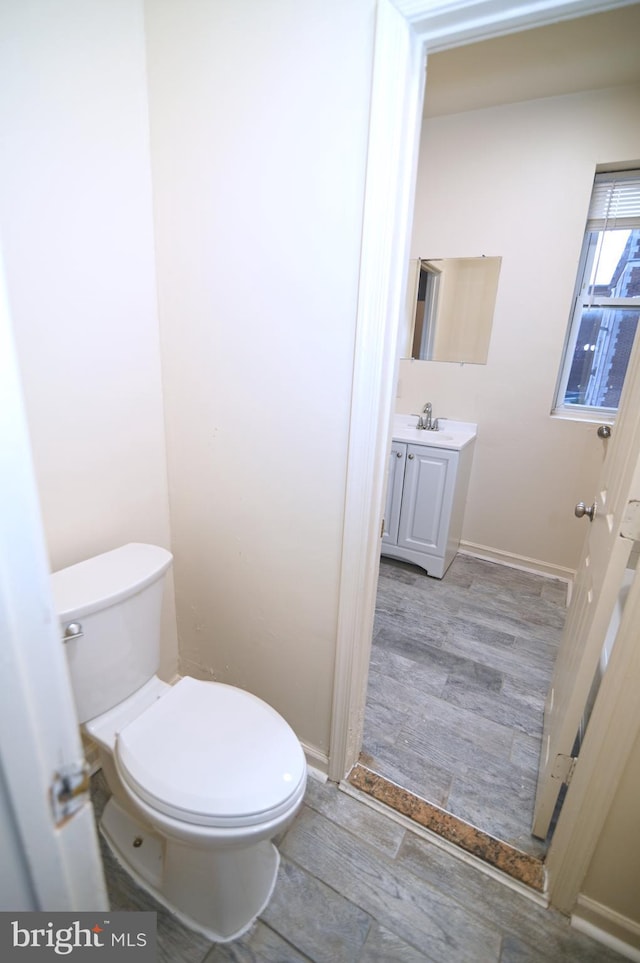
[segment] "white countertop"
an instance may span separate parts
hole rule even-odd
[[[439,423],[440,427],[438,431],[417,429],[418,416],[409,414],[395,414],[393,421],[393,437],[395,441],[439,448],[444,448],[459,451],[474,441],[477,434],[477,424],[441,418]]]

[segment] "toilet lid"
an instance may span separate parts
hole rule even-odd
[[[301,746],[294,732],[277,712],[259,698],[232,686],[185,677],[117,735],[116,752],[120,775],[142,799],[160,811],[181,820],[203,825],[246,826],[274,818],[285,810],[306,776],[306,762]]]

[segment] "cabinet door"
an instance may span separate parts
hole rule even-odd
[[[399,523],[401,509],[407,448],[406,444],[393,442],[389,456],[387,484],[382,541],[397,544]]]
[[[458,452],[444,449],[433,449],[422,446],[408,445],[403,497],[397,545],[443,557],[446,547],[448,527],[453,503]]]

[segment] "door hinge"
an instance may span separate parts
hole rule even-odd
[[[380,535],[381,539],[384,535],[384,531],[385,521],[384,516],[381,521]]]
[[[624,512],[621,524],[620,533],[621,537],[635,541],[640,540],[640,501],[636,500],[630,500],[627,505]]]
[[[551,774],[551,778],[558,779],[564,784],[569,785],[577,763],[577,757],[561,754],[557,754],[554,763]]]
[[[49,793],[55,824],[58,828],[74,815],[89,798],[90,780],[90,774],[88,764],[84,761],[65,767],[54,774]]]

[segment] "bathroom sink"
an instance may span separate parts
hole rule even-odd
[[[477,432],[477,425],[473,423],[461,422],[442,418],[442,428],[438,431],[418,429],[418,416],[407,414],[395,414],[393,424],[393,439],[397,441],[431,447],[460,450],[475,440]]]

